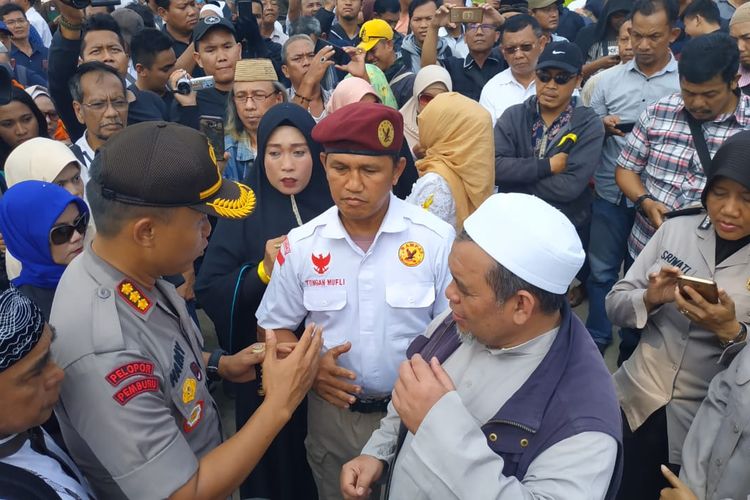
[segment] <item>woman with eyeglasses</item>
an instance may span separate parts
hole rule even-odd
[[[424,157],[424,149],[420,146],[419,135],[418,116],[427,104],[438,94],[452,91],[452,81],[449,73],[443,67],[436,65],[429,65],[420,69],[415,78],[413,88],[413,97],[399,110],[404,119],[404,135],[413,158],[418,159]]]
[[[7,248],[22,264],[21,274],[10,282],[34,301],[48,320],[57,285],[67,265],[83,251],[85,234],[88,227],[89,209],[83,200],[57,185],[41,181],[29,180],[13,185],[0,200],[0,230],[4,236]]]
[[[34,137],[49,137],[46,118],[35,103],[30,95],[23,90],[15,87],[11,90],[10,102],[0,106],[0,170],[2,169],[8,156],[13,149],[22,143]]]
[[[258,147],[257,142],[257,132],[259,123],[264,114],[275,105],[287,101],[286,89],[279,81],[273,65],[270,59],[245,59],[237,62],[235,69],[235,79],[227,103],[227,110],[225,128],[225,151],[230,154],[222,176],[228,179],[241,182],[248,178],[250,168],[255,160]]]

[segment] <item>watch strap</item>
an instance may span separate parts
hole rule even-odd
[[[208,361],[206,370],[209,380],[217,381],[221,379],[218,372],[220,358],[228,353],[222,349],[215,349],[211,354]]]

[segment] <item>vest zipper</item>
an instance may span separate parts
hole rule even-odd
[[[513,421],[501,419],[502,420],[491,420],[486,423],[485,426],[491,424],[504,424],[516,427],[521,429],[529,433],[534,434],[536,433],[536,430],[522,424]]]

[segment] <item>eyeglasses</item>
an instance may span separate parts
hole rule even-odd
[[[437,96],[425,93],[420,93],[417,98],[420,105],[425,106],[435,98]]]
[[[557,73],[554,77],[548,73],[544,71],[536,71],[536,78],[543,83],[548,83],[553,79],[557,85],[564,85],[574,78],[579,75],[565,72],[566,73]]]
[[[248,99],[252,99],[255,103],[259,104],[263,102],[272,96],[276,95],[279,91],[277,90],[268,94],[264,94],[261,92],[257,92],[250,94],[238,94],[234,95],[234,99],[238,102],[243,104],[247,103]]]
[[[93,111],[98,112],[102,112],[106,110],[110,104],[117,111],[125,111],[128,107],[128,102],[125,98],[120,98],[113,100],[108,98],[106,101],[96,101],[89,103],[82,103],[83,106]]]
[[[495,31],[496,27],[495,26],[491,24],[487,24],[471,23],[472,24],[467,24],[467,31],[472,31],[477,30],[481,28],[484,31]]]
[[[53,122],[57,122],[59,118],[58,112],[54,111],[50,111],[48,112],[42,112],[46,119],[47,119]]]
[[[74,220],[72,224],[63,224],[55,226],[50,230],[49,237],[51,244],[56,245],[61,245],[70,241],[74,233],[77,232],[83,236],[86,232],[90,215],[87,212],[80,215]]]
[[[513,46],[503,47],[502,50],[505,55],[510,56],[514,55],[518,50],[527,53],[533,50],[536,44],[537,43],[528,43],[526,44],[522,44],[518,46]]]
[[[6,26],[24,25],[28,22],[26,18],[23,18],[19,19],[12,19],[8,20],[5,22]]]

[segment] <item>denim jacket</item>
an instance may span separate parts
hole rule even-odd
[[[230,135],[225,135],[225,149],[230,156],[223,174],[226,179],[240,182],[244,182],[247,178],[256,156],[256,151],[252,148],[247,140],[236,140]]]

